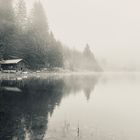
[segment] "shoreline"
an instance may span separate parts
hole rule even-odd
[[[93,75],[98,76],[102,74],[104,72],[88,72],[90,71],[86,72],[88,71],[84,72],[79,72],[73,71],[65,72],[61,72],[57,71],[57,72],[52,71],[50,72],[51,71],[48,71],[44,72],[36,72],[20,73],[6,73],[0,72],[0,79],[12,79],[10,78],[14,79],[18,78],[17,79],[23,78],[23,79],[35,77],[36,78],[43,78],[52,77],[56,76],[54,77],[61,76],[75,76],[73,75],[77,76],[84,75],[82,76],[86,75],[84,76]]]
[[[0,79],[7,78],[5,79],[9,78],[7,79],[14,78],[20,78],[18,79],[23,78],[23,79],[26,78],[36,77],[39,78],[44,78],[58,76],[81,76],[79,75],[83,76],[81,75],[86,76],[87,74],[87,76],[91,75],[92,76],[98,76],[105,75],[103,76],[123,75],[139,75],[140,73],[139,71],[133,72],[123,72],[125,71],[119,72],[121,71],[117,72],[107,72],[103,71],[101,72],[85,71],[63,71],[65,72],[57,71],[50,71],[40,72],[42,71],[38,72],[40,71],[34,72],[29,72],[23,73],[25,72],[21,73],[23,72],[18,73],[20,72],[14,73],[4,73],[0,71]]]

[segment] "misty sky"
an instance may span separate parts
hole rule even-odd
[[[82,0],[42,0],[45,8],[46,8],[49,25],[51,29],[54,33],[56,38],[60,39],[63,43],[73,48],[74,47],[78,49],[83,49],[87,42],[91,46],[95,53],[96,57],[101,58],[99,59],[105,58],[108,60],[122,62],[132,63],[136,62],[139,63],[140,59],[139,53],[140,51],[140,7],[139,9],[140,4],[140,0]]]

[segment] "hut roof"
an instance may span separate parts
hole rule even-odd
[[[12,59],[10,60],[4,60],[0,61],[0,64],[16,64],[20,62],[21,61],[23,60],[21,59]]]

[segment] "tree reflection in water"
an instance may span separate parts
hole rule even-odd
[[[52,115],[54,110],[56,106],[59,106],[63,97],[73,93],[75,94],[79,92],[77,91],[83,90],[86,96],[87,100],[89,100],[91,92],[93,91],[98,79],[98,76],[65,76],[59,77],[55,76],[55,77],[42,78],[38,78],[16,79],[7,79],[9,80],[4,79],[0,81],[1,86],[0,91],[0,139],[3,140],[23,140],[27,139],[32,140],[43,140],[45,134],[47,129],[48,119]]]

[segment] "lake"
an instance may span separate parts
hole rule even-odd
[[[35,76],[7,76],[1,77],[0,82],[0,139],[3,140],[140,140],[140,132],[139,134],[140,126],[140,73],[104,73],[102,74],[61,74],[41,75],[39,74]]]

